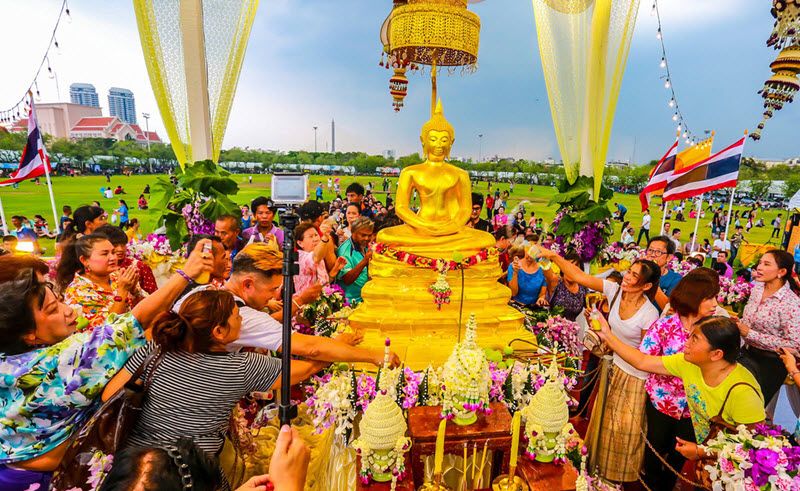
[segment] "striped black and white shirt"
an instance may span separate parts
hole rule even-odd
[[[143,410],[125,446],[137,446],[150,447],[173,443],[181,437],[191,438],[205,452],[216,456],[222,448],[232,409],[243,396],[252,392],[263,392],[269,390],[278,377],[281,369],[280,360],[266,355],[248,352],[208,353],[192,353],[184,351],[171,351],[165,353],[153,376],[144,404]],[[156,346],[152,341],[133,354],[123,368],[132,374]]]

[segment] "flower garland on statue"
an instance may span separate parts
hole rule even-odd
[[[495,247],[483,249],[473,255],[466,257],[455,255],[453,259],[449,260],[441,258],[430,258],[392,248],[382,243],[377,243],[372,246],[374,253],[409,265],[417,268],[430,269],[438,272],[437,280],[429,286],[428,290],[434,298],[434,303],[440,311],[442,306],[449,303],[452,295],[452,290],[447,279],[448,271],[468,268],[499,256],[499,250]]]
[[[707,454],[716,457],[712,464],[705,466],[714,485],[714,489],[722,491],[747,490],[791,490],[800,489],[800,447],[792,446],[790,441],[779,428],[761,424],[751,430],[742,425],[737,428],[738,432],[733,434],[723,432],[701,446]]]

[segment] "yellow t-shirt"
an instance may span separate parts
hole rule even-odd
[[[751,424],[763,421],[766,417],[763,399],[759,384],[749,370],[738,364],[723,382],[713,388],[706,384],[699,367],[686,361],[683,353],[662,357],[663,364],[668,372],[682,379],[698,444],[704,442],[710,431],[710,419],[718,414],[729,390],[735,383],[742,382],[750,384],[752,388],[745,385],[739,385],[732,390],[722,413],[722,418],[730,425]]]

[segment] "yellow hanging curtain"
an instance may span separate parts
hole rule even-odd
[[[533,0],[533,4],[538,43],[556,136],[569,183],[573,183],[579,175],[593,176],[595,180],[595,197],[599,194],[615,112],[638,10],[639,0]]]
[[[183,165],[187,162],[194,162],[190,129],[189,106],[199,102],[188,100],[183,41],[181,34],[181,2],[197,1],[201,4],[209,106],[206,110],[210,120],[212,160],[218,160],[248,40],[259,2],[254,0],[133,0],[144,57],[153,90],[165,128],[178,161]]]

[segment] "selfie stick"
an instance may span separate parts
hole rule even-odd
[[[299,218],[290,207],[280,218],[280,223],[284,230],[283,255],[283,264],[282,268],[283,282],[282,340],[281,373],[281,382],[279,412],[280,425],[290,425],[292,419],[297,418],[297,407],[291,403],[291,337],[293,332],[292,327],[292,312],[294,287],[293,276],[299,273],[298,258],[295,248],[294,228],[299,224]]]

